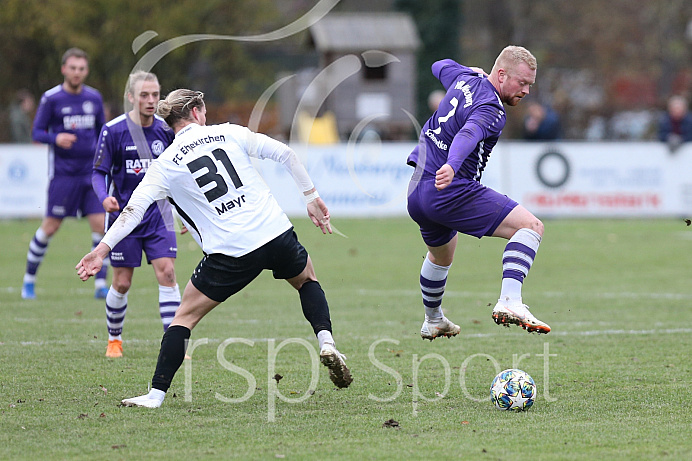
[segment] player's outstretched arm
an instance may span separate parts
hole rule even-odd
[[[86,281],[92,276],[96,275],[101,269],[103,264],[103,261],[107,256],[111,249],[105,243],[99,243],[95,249],[82,258],[75,268],[77,270],[77,274],[82,281]]]

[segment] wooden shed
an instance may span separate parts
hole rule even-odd
[[[421,42],[414,21],[407,13],[331,13],[310,27],[310,44],[319,56],[319,68],[302,70],[291,84],[285,86],[281,94],[281,114],[282,124],[291,123],[298,112],[307,112],[314,116],[333,113],[340,140],[345,141],[354,136],[373,130],[384,140],[408,139],[415,130],[413,123],[407,113],[416,114],[416,52]]]

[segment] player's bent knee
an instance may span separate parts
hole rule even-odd
[[[114,279],[112,283],[113,289],[114,289],[119,293],[124,294],[128,292],[131,286],[131,281],[122,281],[116,280]]]
[[[154,271],[157,279],[160,285],[170,286],[174,286],[176,282],[175,268],[173,259],[164,258],[162,259],[158,259],[153,261],[154,267]]]
[[[309,271],[307,267],[302,273],[295,277],[285,280],[297,290],[301,289],[305,283],[312,282],[316,282],[318,281],[314,273],[314,270],[310,270]]]
[[[531,224],[530,229],[534,231],[540,235],[542,237],[544,233],[544,225],[539,219],[535,218]]]
[[[165,282],[161,284],[166,284],[170,286],[174,286],[176,282],[176,279],[175,272],[172,268],[171,270],[167,270],[162,273],[162,278],[161,282]]]

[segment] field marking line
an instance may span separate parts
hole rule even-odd
[[[616,299],[621,298],[634,299],[638,298],[655,299],[666,299],[679,300],[692,298],[692,293],[688,294],[684,293],[663,293],[607,292],[602,293],[596,292],[584,292],[580,293],[570,292],[549,291],[536,294],[534,292],[534,296],[539,295],[551,298],[577,296],[585,296],[606,299]],[[394,290],[372,289],[357,289],[355,294],[366,296],[400,296],[404,295],[409,296],[420,296],[420,290]],[[468,298],[473,297],[494,298],[498,296],[498,293],[445,290],[445,297],[461,297]]]
[[[667,335],[672,334],[687,334],[692,333],[692,328],[675,328],[671,329],[658,329],[636,330],[615,329],[599,330],[575,331],[552,331],[547,335],[542,336],[548,339],[555,336],[595,336],[618,335],[650,335],[663,334]],[[472,338],[495,337],[505,333],[479,333],[475,334],[459,335],[461,337]]]
[[[547,339],[557,336],[595,336],[618,335],[661,335],[688,334],[692,333],[692,328],[672,328],[670,329],[657,329],[637,330],[615,329],[599,330],[577,331],[552,331],[549,335],[543,336]],[[91,339],[87,341],[65,340],[29,341],[8,341],[0,342],[0,347],[5,346],[36,346],[59,345],[82,344],[86,343],[99,345],[105,344],[106,340],[97,340]],[[495,337],[508,334],[506,331],[501,333],[486,333],[464,334],[457,335],[461,338],[486,338]],[[127,338],[124,343],[160,344],[160,339],[149,339]],[[250,338],[253,342],[267,342],[271,339],[277,340],[281,338]],[[207,338],[209,344],[221,343],[226,340]],[[305,340],[312,340],[312,337],[306,337]],[[366,339],[361,336],[356,339]]]
[[[577,297],[586,296],[604,299],[616,299],[620,298],[633,299],[641,298],[650,299],[659,299],[684,300],[692,298],[692,293],[657,293],[651,292],[647,293],[625,292],[583,292],[579,293],[571,292],[547,291],[540,293],[534,293],[533,296],[544,296],[549,298],[566,297]],[[367,296],[403,296],[420,297],[420,290],[409,290],[363,289],[361,288],[353,290],[356,295]],[[445,297],[476,298],[494,298],[498,296],[498,292],[481,292],[446,290]],[[69,294],[89,295],[93,294],[93,288],[69,289]],[[20,292],[22,287],[8,286],[0,286],[0,293],[7,293],[11,294]],[[156,288],[138,287],[130,291],[141,294],[158,292]],[[345,289],[341,287],[330,288],[330,292],[334,292],[344,290]]]

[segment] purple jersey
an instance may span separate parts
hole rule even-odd
[[[122,209],[129,200],[133,191],[144,176],[151,162],[161,154],[171,143],[175,137],[174,133],[160,117],[155,116],[152,125],[143,128],[133,123],[127,114],[122,114],[105,125],[101,131],[93,164],[93,169],[106,174],[107,182],[106,186],[109,195],[114,197]],[[144,136],[143,143],[133,141],[133,132],[136,139],[140,136],[140,128]],[[157,205],[153,203],[147,211],[147,217],[157,209]],[[113,222],[119,213],[110,213],[109,222]]]
[[[91,175],[91,170],[94,152],[99,132],[105,121],[102,99],[101,94],[95,89],[86,85],[82,85],[82,91],[78,94],[72,94],[65,91],[61,84],[43,93],[33,124],[32,135],[34,141],[49,144],[49,176],[70,176]],[[63,149],[55,144],[56,136],[62,132],[76,134],[77,139],[70,149]]]
[[[408,158],[408,163],[422,168],[425,172],[434,176],[437,170],[447,162],[456,172],[455,177],[479,181],[489,158],[492,149],[498,140],[506,121],[503,104],[496,90],[486,77],[449,59],[433,63],[432,72],[448,90],[438,109],[426,123],[421,131],[419,143]],[[462,149],[454,149],[453,142],[457,139],[456,145],[463,143],[459,137],[463,129],[469,128],[472,123],[474,130],[481,129],[482,139],[474,146],[466,146]]]

